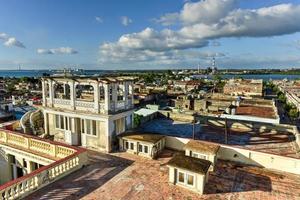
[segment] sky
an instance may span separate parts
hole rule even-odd
[[[0,70],[11,69],[16,69],[20,66],[24,69],[51,69],[74,68],[103,70],[168,69],[191,68],[205,68],[211,65],[211,59],[215,57],[218,68],[254,69],[259,68],[281,68],[300,67],[300,0],[285,1],[281,0],[192,0],[71,0],[0,0]]]

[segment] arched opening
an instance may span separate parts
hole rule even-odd
[[[70,100],[70,88],[69,84],[59,83],[55,83],[54,88],[54,98],[61,99],[65,99]]]
[[[64,93],[64,85],[61,83],[55,83],[53,89],[54,87],[54,98],[61,99],[63,99]]]
[[[92,102],[94,101],[94,87],[91,85],[82,85],[78,84],[77,86],[76,84],[76,100]]]
[[[124,99],[124,85],[120,84],[119,84],[117,88],[117,101],[123,101]]]
[[[49,84],[47,81],[45,84],[45,94],[46,98],[49,98],[50,96],[50,91]]]
[[[105,98],[105,91],[104,86],[100,86],[99,89],[99,100],[100,102],[104,102]]]

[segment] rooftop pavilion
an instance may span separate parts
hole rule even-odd
[[[43,97],[43,106],[46,107],[59,108],[71,110],[84,111],[101,114],[108,114],[130,109],[133,109],[133,85],[134,77],[93,77],[71,76],[62,77],[58,76],[56,77],[42,77]]]

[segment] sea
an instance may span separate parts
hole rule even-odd
[[[236,74],[238,75],[230,74],[224,74],[226,75],[221,75],[222,78],[226,78],[227,79],[241,77],[245,79],[262,79],[267,81],[268,80],[279,80],[286,79],[291,80],[300,79],[300,75],[295,75],[275,74]],[[56,73],[55,71],[43,70],[0,70],[0,77],[14,77],[18,78],[23,77],[41,77],[45,75],[46,74],[51,74],[49,75]],[[85,70],[84,73],[85,75],[98,76],[96,75],[111,74],[119,72],[117,71],[94,70]],[[194,77],[199,78],[207,78],[209,79],[213,77],[209,75],[194,75]]]

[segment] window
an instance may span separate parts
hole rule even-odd
[[[59,115],[55,115],[55,126],[56,128],[60,128],[60,124],[59,126],[60,122],[59,124],[60,119]]]
[[[94,120],[92,120],[92,135],[96,136],[97,126],[96,121]]]
[[[86,133],[85,130],[85,120],[83,119],[81,119],[81,133]]]
[[[119,101],[123,101],[124,99],[124,85],[120,85],[122,84],[118,85],[117,90],[117,100]]]
[[[178,182],[179,182],[184,184],[185,180],[185,173],[181,172],[178,172]]]
[[[97,134],[97,121],[93,120],[85,119],[81,119],[81,133],[84,133],[90,135],[96,136]]]
[[[192,186],[194,186],[194,176],[189,174],[187,174],[187,185]]]
[[[147,145],[139,144],[139,149],[138,147],[139,152],[143,153],[148,154],[148,146]]]
[[[144,153],[148,153],[148,146],[144,146]]]
[[[60,129],[64,129],[64,118],[61,114],[60,117]]]
[[[206,155],[194,152],[192,152],[191,156],[197,158],[207,160],[207,156]]]
[[[72,118],[66,116],[60,115],[55,115],[55,127],[58,129],[67,130],[71,130],[72,128]]]
[[[133,150],[134,150],[134,143],[131,142],[130,145],[130,149]]]
[[[129,142],[127,140],[125,143],[125,148],[128,149],[129,147]]]
[[[193,188],[194,184],[195,180],[194,181],[195,177],[195,176],[186,172],[180,171],[178,170],[177,178],[177,182],[183,185],[185,185],[190,187],[192,186]]]

